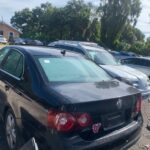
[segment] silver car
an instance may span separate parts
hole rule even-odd
[[[93,61],[98,65],[101,67],[112,76],[117,79],[135,87],[139,90],[141,91],[144,100],[149,99],[150,95],[150,82],[148,77],[143,73],[130,67],[122,65],[116,61],[116,59],[107,51],[103,48],[99,46],[95,43],[85,42],[67,41],[55,41],[57,42],[50,43],[48,46],[54,47],[71,51],[77,52],[85,56]]]
[[[7,44],[7,39],[1,35],[0,36],[0,43],[5,44]]]
[[[150,78],[150,58],[146,57],[137,57],[139,58],[132,57],[134,58],[130,58],[122,59],[121,62],[123,64],[129,66],[138,70],[144,73]]]

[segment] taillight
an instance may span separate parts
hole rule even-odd
[[[57,130],[58,131],[62,131],[63,132],[72,130],[75,124],[75,120],[76,121],[74,117],[70,114],[66,113],[59,113],[61,114],[57,114],[55,118],[55,126]]]
[[[81,114],[78,118],[77,120],[78,124],[82,127],[86,127],[90,125],[92,122],[92,118],[90,116],[90,114],[89,116],[86,112],[85,114]]]
[[[72,130],[76,128],[79,128],[86,127],[92,124],[92,120],[90,116],[86,113],[82,114],[77,113],[72,114],[64,112],[49,111],[48,114],[48,126],[51,128],[53,128],[57,130],[58,131],[63,132],[67,132]]]
[[[142,98],[143,97],[139,96],[136,102],[135,111],[137,113],[141,112],[141,108]]]

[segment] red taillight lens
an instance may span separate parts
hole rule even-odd
[[[75,119],[71,114],[67,113],[63,113],[59,112],[61,113],[57,112],[49,111],[48,114],[48,125],[50,128],[54,128],[58,131],[60,131],[64,132],[69,131],[74,127],[75,123]]]
[[[141,113],[141,109],[142,97],[141,96],[139,97],[138,98],[136,103],[135,112],[139,113],[140,111]]]
[[[61,114],[57,114],[55,118],[55,126],[57,130],[58,131],[62,131],[63,132],[72,130],[75,124],[75,120],[76,121],[74,117],[70,114],[66,113],[59,113]]]
[[[51,128],[53,128],[57,130],[58,131],[63,132],[67,132],[73,130],[75,128],[87,127],[88,126],[92,124],[92,118],[86,113],[82,114],[76,113],[78,114],[72,114],[64,112],[49,111],[48,114],[48,126]]]
[[[86,112],[85,114],[81,114],[78,118],[77,120],[78,124],[82,127],[86,127],[90,125],[91,125],[92,121],[92,119]]]

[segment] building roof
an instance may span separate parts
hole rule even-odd
[[[1,24],[13,29],[14,30],[19,33],[21,34],[23,33],[10,25],[2,21],[0,21],[0,25]]]

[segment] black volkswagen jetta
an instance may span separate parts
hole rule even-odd
[[[92,62],[75,53],[61,51],[50,48],[14,46],[10,46],[3,48],[0,52],[0,113],[4,122],[7,143],[10,150],[17,150],[24,142],[34,136],[38,142],[40,148],[46,150],[92,150],[101,149],[105,150],[109,149],[126,149],[138,140],[140,136],[141,127],[143,122],[141,112],[141,95],[136,89],[111,78],[107,73]]]

